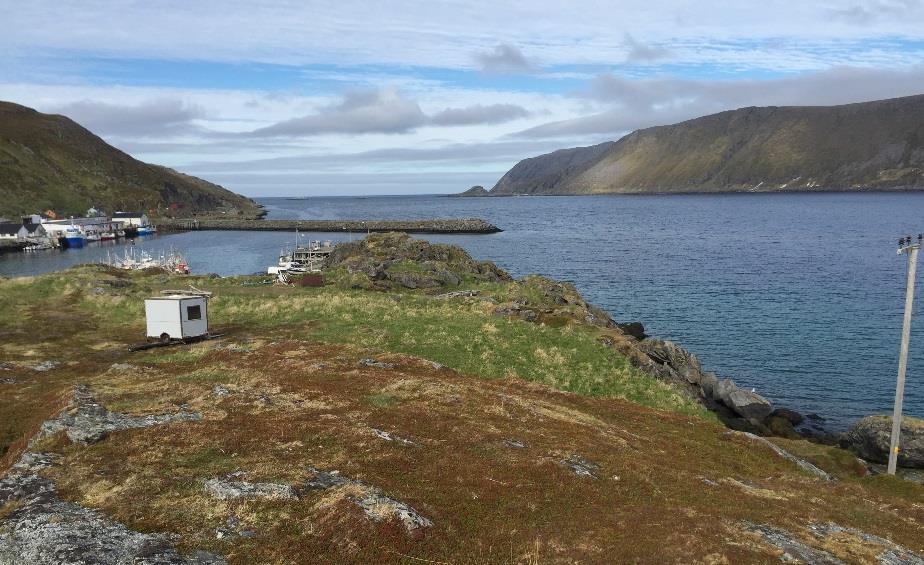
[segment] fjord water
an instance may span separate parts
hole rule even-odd
[[[493,235],[423,236],[430,240],[461,245],[477,258],[492,260],[516,276],[535,273],[573,282],[588,300],[608,310],[619,321],[641,320],[651,335],[676,341],[700,357],[706,368],[756,390],[777,404],[825,417],[830,428],[842,428],[861,415],[891,412],[904,293],[906,258],[895,255],[898,236],[924,230],[924,194],[904,193],[820,194],[661,195],[570,197],[454,198],[435,196],[262,199],[270,218],[394,218],[481,217],[506,230]],[[162,236],[138,242],[135,247],[155,251],[174,246],[184,252],[195,273],[214,272],[224,275],[264,271],[294,234],[267,232],[195,232]],[[106,257],[107,247],[90,247],[83,250],[11,255],[0,258],[0,275],[34,274]],[[924,417],[924,319],[917,319],[913,327],[904,413]],[[359,234],[308,234],[304,238],[346,240]],[[110,250],[123,252],[124,244]]]

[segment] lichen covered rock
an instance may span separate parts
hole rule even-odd
[[[890,446],[892,418],[887,416],[868,416],[855,423],[844,436],[843,443],[860,457],[869,461],[884,463],[888,460]],[[901,427],[901,436],[898,466],[918,468],[924,468],[924,421],[909,417],[903,417]]]

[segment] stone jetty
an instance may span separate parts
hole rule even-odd
[[[502,232],[500,228],[484,220],[476,218],[460,219],[383,220],[255,220],[233,219],[160,219],[157,224],[159,231],[223,230],[246,231],[292,231],[297,230],[311,232],[382,232],[482,234]]]

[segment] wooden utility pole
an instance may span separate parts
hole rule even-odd
[[[917,255],[924,239],[924,235],[918,234],[917,243],[913,244],[910,236],[899,239],[898,255],[909,253],[906,294],[903,325],[896,388],[895,400],[893,413],[889,456],[887,472],[891,475],[896,474],[897,460],[900,449],[900,439],[903,398],[908,355],[915,283]]]

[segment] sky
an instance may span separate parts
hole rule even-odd
[[[771,0],[740,2],[697,0],[445,1],[196,1],[0,0],[0,99],[69,117],[134,157],[193,174],[253,197],[459,192],[477,184],[489,188],[518,160],[559,149],[614,140],[636,129],[666,124],[744,106],[843,104],[924,93],[924,0]]]

